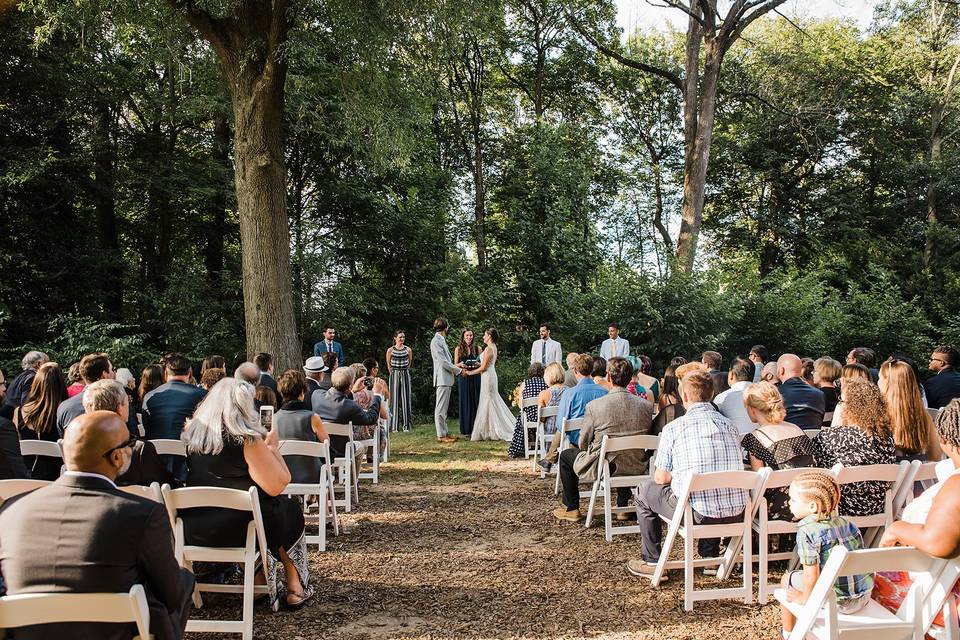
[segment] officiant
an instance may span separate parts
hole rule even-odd
[[[469,437],[472,433],[473,426],[476,416],[480,393],[480,376],[458,376],[459,411],[459,422],[461,434]],[[454,352],[454,364],[463,366],[468,370],[478,368],[480,361],[479,356],[480,350],[475,341],[474,331],[465,328],[461,334],[461,338]]]

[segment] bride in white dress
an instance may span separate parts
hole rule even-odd
[[[489,328],[484,332],[483,340],[487,347],[482,351],[480,365],[476,370],[464,371],[463,375],[481,375],[480,398],[471,438],[472,441],[489,440],[498,440],[511,441],[516,418],[499,394],[497,373],[495,367],[497,356],[497,345],[498,335],[495,329]]]

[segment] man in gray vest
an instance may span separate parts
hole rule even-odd
[[[449,327],[447,320],[441,317],[436,319],[433,326],[436,333],[431,343],[431,354],[433,362],[433,383],[436,388],[435,423],[438,442],[452,442],[457,439],[448,435],[446,420],[451,391],[455,376],[460,375],[462,368],[454,364],[445,338]]]

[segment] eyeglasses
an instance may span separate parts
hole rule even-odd
[[[937,362],[946,366],[947,362],[939,358],[934,357],[930,357],[930,362]]]
[[[108,451],[103,454],[104,459],[109,459],[109,456],[115,451],[126,448],[132,448],[136,443],[138,439],[136,436],[131,435],[128,440],[121,444],[108,450]]]

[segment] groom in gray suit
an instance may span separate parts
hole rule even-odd
[[[438,442],[449,442],[457,439],[448,435],[446,419],[454,377],[461,374],[462,369],[454,364],[445,337],[449,327],[447,320],[441,316],[435,320],[433,327],[436,333],[431,343],[431,352],[433,363],[433,383],[436,388],[435,423]]]

